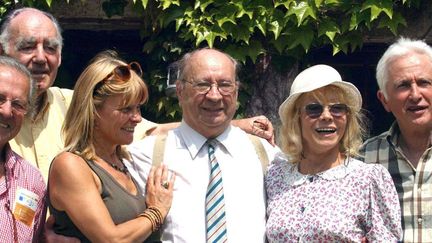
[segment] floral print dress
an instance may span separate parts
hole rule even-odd
[[[299,172],[297,164],[288,163],[282,156],[270,165],[266,178],[266,185],[268,198],[266,234],[269,242],[359,242],[365,237],[370,242],[395,242],[401,239],[402,234],[399,202],[397,193],[392,180],[388,172],[383,166],[374,164],[367,164],[351,158],[346,160],[344,164],[314,175],[304,175]]]

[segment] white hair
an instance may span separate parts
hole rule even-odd
[[[383,92],[385,99],[387,96],[386,85],[388,81],[389,71],[389,64],[396,59],[402,57],[406,56],[407,54],[414,53],[425,55],[432,61],[432,47],[428,45],[425,41],[421,40],[415,40],[407,38],[401,37],[387,49],[379,61],[376,68],[376,78],[379,88]]]

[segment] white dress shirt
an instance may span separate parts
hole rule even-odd
[[[227,234],[228,242],[240,243],[245,242],[265,242],[266,201],[262,167],[253,145],[245,132],[238,128],[230,126],[216,139],[220,142],[214,151],[222,172],[227,226]],[[210,166],[206,143],[207,139],[191,128],[183,121],[180,127],[169,132],[166,140],[164,156],[164,162],[170,170],[176,173],[173,201],[171,208],[163,226],[162,242],[206,243],[205,199],[210,175]],[[127,163],[131,173],[141,186],[145,188],[146,179],[151,168],[155,136],[150,136],[129,146],[134,163]],[[265,148],[270,162],[279,150],[273,147],[266,140],[261,140]]]

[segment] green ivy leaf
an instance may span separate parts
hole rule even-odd
[[[168,8],[172,5],[175,5],[180,6],[180,0],[158,0],[161,2],[162,6],[162,10],[164,10]]]
[[[314,38],[314,33],[312,29],[305,27],[301,27],[292,32],[291,44],[286,48],[291,49],[292,49],[299,45],[301,45],[305,51],[307,53],[311,45]]]
[[[177,33],[184,22],[185,19],[183,18],[177,18],[176,21],[176,25],[175,30]]]
[[[295,4],[295,1],[293,0],[275,0],[274,3],[274,7],[276,8],[280,6],[284,6],[287,10],[290,9],[292,4]]]
[[[212,32],[206,32],[205,35],[205,39],[209,47],[212,48],[214,44],[214,41],[217,35],[216,33]]]
[[[280,34],[282,30],[281,26],[280,26],[278,21],[273,21],[269,23],[270,27],[270,31],[273,32],[274,35],[274,39],[278,39]]]
[[[165,28],[170,24],[173,22],[175,22],[177,27],[177,25],[182,23],[183,22],[184,18],[182,18],[184,15],[184,9],[177,7],[173,8],[172,8],[165,10],[164,15],[159,17],[160,23],[160,25],[164,28]],[[178,23],[178,20],[182,21],[181,22],[181,23]]]
[[[242,5],[238,4],[234,4],[238,7],[238,12],[236,16],[236,18],[240,18],[244,16],[245,15],[247,15],[251,21],[253,18],[253,14],[254,14],[253,10],[245,9]]]
[[[143,8],[143,9],[147,9],[146,8],[148,4],[148,0],[133,0],[133,2],[135,5],[137,1],[140,1],[141,5]],[[70,0],[66,0],[68,1]]]
[[[278,39],[274,40],[270,40],[270,42],[276,49],[279,53],[283,53],[287,46],[290,40],[290,38],[286,35],[281,35]]]
[[[233,16],[219,16],[219,18],[216,18],[216,22],[217,21],[219,27],[221,27],[227,22],[229,22],[235,25],[236,25],[236,23],[234,19],[233,20]]]
[[[315,5],[317,8],[321,7],[321,3],[322,5],[324,0],[315,0]]]
[[[248,49],[241,45],[228,45],[225,49],[226,52],[239,62],[244,63],[246,62],[246,58],[248,55],[247,50]]]
[[[367,9],[370,9],[371,14],[370,18],[370,22],[371,22],[378,18],[381,13],[383,12],[390,18],[392,18],[393,12],[393,1],[389,0],[383,0],[379,1],[373,0],[367,0],[363,5],[361,11],[363,11]]]
[[[395,13],[392,19],[387,18],[383,18],[378,25],[379,28],[383,28],[386,27],[394,34],[392,35],[397,35],[397,30],[399,26],[400,25],[407,26],[406,20],[403,17],[400,13]]]
[[[264,18],[260,19],[257,19],[255,22],[256,28],[258,28],[265,37],[266,35],[266,23]]]
[[[237,41],[242,41],[246,43],[247,45],[249,42],[249,38],[250,40],[251,33],[250,29],[246,26],[242,25],[239,25],[238,27],[234,29],[235,33],[235,34],[233,33],[232,37]]]
[[[329,19],[323,19],[319,25],[318,26],[318,37],[322,37],[320,36],[325,35],[332,41],[333,41],[336,34],[341,32],[340,31],[340,30],[337,23]]]
[[[264,53],[264,51],[262,47],[262,45],[260,41],[252,40],[251,39],[248,50],[248,55],[251,59],[253,63],[255,63],[259,55]]]
[[[357,30],[361,24],[363,24],[367,26],[369,29],[370,12],[366,11],[362,11],[362,13],[359,8],[357,12],[357,10],[352,11],[348,31]]]
[[[283,26],[281,26],[281,23],[284,23],[284,13],[281,11],[277,9],[272,12],[269,23],[269,31],[273,33],[274,35],[274,39],[278,39],[283,28]]]
[[[297,20],[297,26],[300,26],[306,18],[310,16],[311,17],[314,19],[316,19],[316,15],[312,7],[305,1],[301,1],[294,6],[288,11],[287,16],[294,15],[296,16]]]
[[[211,0],[202,0],[200,1],[196,1],[195,4],[194,9],[198,9],[199,8],[201,12],[205,12],[207,7],[208,6],[212,3],[214,2]]]

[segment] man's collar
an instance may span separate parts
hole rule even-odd
[[[47,111],[49,106],[49,104],[53,102],[53,95],[47,89],[47,91],[40,95],[40,97],[38,97],[36,103],[31,105],[33,105],[33,110],[29,112],[29,117],[32,122],[35,122],[43,118],[43,117]]]
[[[396,121],[395,120],[388,131],[387,138],[387,139],[389,143],[395,146],[397,145],[397,142],[400,135],[400,129]]]
[[[388,142],[394,146],[397,147],[398,145],[399,137],[401,136],[401,132],[397,122],[395,120],[388,131],[387,137],[386,137]],[[432,144],[432,130],[429,138],[429,142],[428,146],[429,148]]]
[[[183,120],[180,125],[178,129],[179,132],[185,144],[185,145],[189,151],[192,158],[194,159],[197,155],[203,146],[204,146],[208,139],[196,131],[192,128]],[[221,134],[215,138],[214,139],[218,140],[219,143],[223,145],[227,152],[229,152],[228,149],[230,146],[227,144],[229,140],[227,139],[229,135],[232,128],[231,126],[227,126],[229,127]]]
[[[13,152],[8,142],[4,147],[2,153],[6,154],[5,155],[5,166],[6,170],[11,171],[15,171],[13,170],[16,164],[17,160],[16,156]]]

